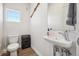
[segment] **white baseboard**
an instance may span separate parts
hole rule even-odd
[[[32,46],[30,47],[36,52],[38,56],[43,56],[37,49]]]

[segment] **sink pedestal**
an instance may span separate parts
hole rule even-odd
[[[68,49],[61,47],[54,45],[53,50],[53,55],[56,56],[71,56],[72,55],[69,49]]]
[[[72,41],[68,41],[63,37],[58,36],[60,37],[56,37],[44,36],[44,39],[50,43],[53,44],[54,47],[53,48],[54,53],[53,54],[54,56],[58,55],[56,56],[68,56],[72,55],[69,49],[72,47]]]

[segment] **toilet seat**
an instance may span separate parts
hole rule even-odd
[[[13,43],[9,45],[8,44],[7,50],[11,52],[14,51],[15,51],[19,48],[19,44],[17,43]]]

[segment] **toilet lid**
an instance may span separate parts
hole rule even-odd
[[[19,44],[17,43],[13,43],[9,45],[8,45],[7,49],[9,50],[7,51],[13,51],[19,48]]]

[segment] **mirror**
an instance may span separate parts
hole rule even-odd
[[[49,4],[48,5],[48,27],[51,27],[53,31],[54,30],[74,30],[74,26],[76,26],[72,24],[72,21],[68,20],[68,13],[70,12],[69,9],[69,4],[67,3],[51,3]],[[71,23],[71,24],[70,25],[70,23]]]

